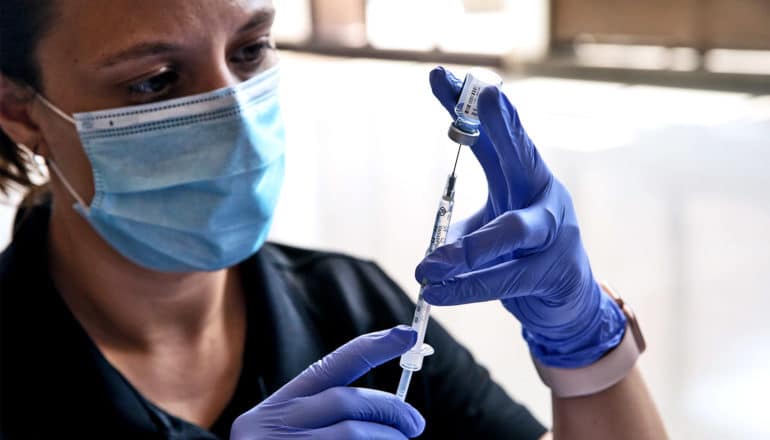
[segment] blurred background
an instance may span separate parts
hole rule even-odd
[[[504,88],[551,168],[572,191],[595,273],[613,284],[637,310],[650,347],[640,363],[673,438],[721,439],[770,438],[765,402],[770,394],[770,301],[770,7],[770,0],[278,0],[275,35],[284,60],[283,96],[289,143],[287,178],[272,234],[274,240],[301,246],[338,250],[376,261],[415,298],[418,289],[411,273],[427,247],[438,196],[454,159],[455,147],[445,135],[450,119],[429,92],[428,72],[439,63],[461,76],[474,64],[497,69],[506,79]],[[497,302],[435,310],[433,316],[464,342],[513,397],[526,403],[546,425],[551,422],[549,393],[536,376],[517,322]],[[468,150],[460,158],[455,219],[472,214],[487,198],[484,176]],[[0,249],[10,240],[10,225],[16,198],[0,205]]]

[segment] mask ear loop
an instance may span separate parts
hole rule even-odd
[[[90,209],[83,199],[78,194],[69,182],[64,176],[62,172],[55,162],[43,156],[38,153],[39,148],[39,144],[36,144],[32,149],[33,162],[34,162],[38,172],[41,176],[45,176],[46,174],[42,168],[43,164],[55,173],[70,194],[83,209],[86,213],[90,213]]]
[[[45,157],[45,162],[48,167],[53,170],[56,175],[62,182],[67,190],[76,201],[83,209],[86,213],[90,213],[90,209],[83,199],[79,196],[75,190],[64,176],[62,172],[55,162]]]
[[[63,119],[73,124],[73,125],[77,125],[75,119],[60,109],[52,103],[45,98],[44,96],[39,93],[35,92],[35,94],[39,101],[56,114]]]
[[[83,199],[78,194],[67,179],[65,178],[63,173],[56,163],[51,159],[44,157],[43,158],[45,165],[54,172],[64,185],[66,189],[86,213],[90,213],[90,209]],[[36,97],[44,106],[66,121],[76,126],[77,126],[75,119],[61,110],[55,105],[49,101],[41,94],[36,91],[34,91]],[[37,158],[41,157],[37,152],[39,145],[38,143],[33,150],[35,161],[40,172],[41,168]]]

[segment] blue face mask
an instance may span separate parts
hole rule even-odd
[[[91,163],[95,185],[95,195],[89,207],[77,194],[54,163],[50,162],[51,167],[78,202],[75,207],[107,242],[125,257],[143,267],[165,272],[213,271],[239,263],[255,253],[266,239],[284,176],[285,139],[278,98],[278,67],[274,67],[241,84],[203,94],[146,105],[69,116],[39,95],[41,101],[59,115],[76,125],[84,150]]]

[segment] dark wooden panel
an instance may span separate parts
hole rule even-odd
[[[313,23],[314,42],[318,44],[338,45],[345,47],[362,47],[367,44],[365,18],[365,0],[312,0],[310,4]]]
[[[700,0],[702,5],[703,37],[705,47],[715,48],[770,49],[770,0]]]
[[[578,35],[589,34],[601,40],[642,43],[681,45],[689,46],[696,43],[696,0],[553,0],[553,34],[555,42],[572,42]]]

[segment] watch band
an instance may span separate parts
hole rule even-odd
[[[553,392],[556,396],[565,398],[583,396],[598,393],[616,384],[630,372],[639,356],[646,349],[646,344],[635,315],[628,305],[605,283],[599,282],[602,291],[614,300],[627,318],[627,324],[623,338],[619,344],[594,363],[584,367],[576,368],[563,368],[546,366],[533,358],[536,369],[541,379]]]

